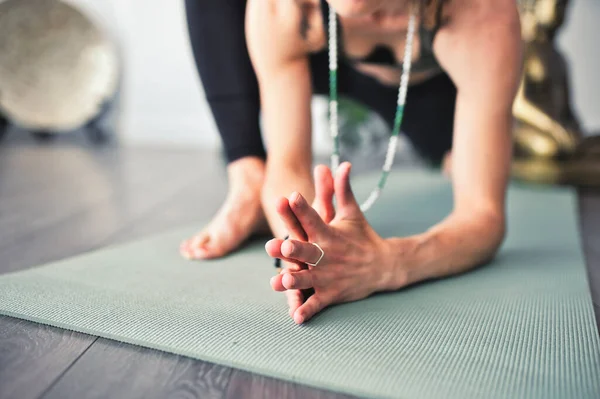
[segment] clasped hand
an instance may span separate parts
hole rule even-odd
[[[266,251],[272,257],[284,260],[285,268],[281,273],[271,279],[271,285],[274,290],[286,293],[290,310],[290,315],[297,324],[303,323],[328,306],[335,304],[363,299],[378,291],[385,290],[386,278],[390,275],[393,261],[389,244],[374,231],[364,216],[353,194],[349,180],[351,167],[349,163],[344,163],[338,168],[335,179],[327,166],[318,166],[315,170],[315,200],[311,206],[300,193],[294,193],[288,198],[281,198],[276,202],[277,211],[291,235],[288,240],[276,239],[270,240],[266,245]],[[324,253],[317,266],[307,266],[318,261],[322,254],[321,250],[311,243],[317,243]],[[337,211],[333,205],[334,195],[337,201]],[[310,290],[313,295],[306,295],[306,290]]]

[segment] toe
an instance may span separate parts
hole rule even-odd
[[[182,254],[189,251],[190,245],[189,240],[188,240],[181,242],[179,249]]]
[[[230,251],[228,248],[221,245],[215,240],[211,240],[200,247],[193,247],[191,250],[193,254],[194,259],[213,259],[222,257],[226,255]]]
[[[201,232],[201,233],[195,236],[191,239],[191,246],[195,248],[197,248],[205,246],[210,240],[210,234],[207,232]]]
[[[187,249],[181,249],[180,252],[181,256],[189,260],[192,260],[193,258],[192,252]]]
[[[211,257],[215,251],[211,247],[211,243],[215,240],[212,240],[211,235],[207,232],[202,232],[189,240],[188,239],[189,245],[188,243],[187,251],[192,259],[205,259]]]

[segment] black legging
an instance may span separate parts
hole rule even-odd
[[[257,156],[262,158],[266,156],[259,125],[260,103],[258,85],[249,57],[246,45],[244,25],[246,0],[185,0],[189,33],[197,68],[229,162],[248,156]],[[456,93],[455,86],[446,74],[441,74],[420,84],[411,86],[408,91],[402,130],[422,157],[436,163],[440,162],[446,152],[451,149]],[[391,127],[395,116],[397,92],[398,88],[381,84],[377,80],[359,72],[341,59],[338,74],[338,85],[340,94],[362,103],[382,116]],[[314,94],[328,94],[328,67],[327,50],[310,56],[313,87]]]
[[[259,116],[260,106],[258,84],[247,50],[244,29],[246,0],[185,0],[189,35],[195,60],[205,93],[222,140],[228,162],[250,155],[265,157],[265,152],[259,128]]]

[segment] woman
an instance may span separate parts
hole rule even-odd
[[[473,268],[493,257],[503,240],[505,229],[505,198],[512,148],[512,104],[520,80],[521,44],[519,16],[515,0],[304,0],[248,0],[244,16],[248,54],[260,96],[260,107],[251,80],[241,78],[247,71],[230,74],[238,79],[231,86],[215,88],[220,74],[248,64],[240,53],[222,64],[202,58],[208,44],[193,40],[198,66],[229,157],[230,192],[227,200],[211,224],[197,236],[181,244],[182,255],[194,259],[218,257],[232,251],[252,233],[268,225],[276,238],[266,244],[269,255],[286,260],[286,271],[271,280],[274,290],[286,291],[292,318],[300,324],[330,304],[361,299],[378,291],[395,290],[420,281],[459,273]],[[316,168],[314,182],[311,176],[310,98],[314,93],[329,93],[329,70],[328,45],[336,37],[339,50],[338,87],[341,94],[362,102],[393,124],[401,74],[409,67],[402,62],[406,44],[412,43],[412,68],[401,127],[421,156],[437,163],[450,154],[455,208],[443,222],[417,236],[382,239],[371,229],[355,201],[349,185],[350,165],[342,164],[333,177],[327,167]],[[235,5],[225,2],[221,12],[195,9],[188,0],[191,37],[217,23],[226,40],[240,46],[240,38],[223,26],[223,15],[233,15]],[[261,109],[268,156],[265,161],[259,130],[253,124],[231,127],[229,118],[241,115],[250,121]],[[327,21],[330,6],[337,12],[338,31],[330,33]],[[413,12],[418,25],[412,42],[407,34]],[[334,192],[339,205],[335,218],[331,200]],[[300,289],[314,289],[314,295],[305,299]],[[203,12],[205,24],[194,20]],[[305,269],[304,265],[318,262],[318,267]]]

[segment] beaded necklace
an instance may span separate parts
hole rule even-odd
[[[407,34],[397,106],[393,129],[389,142],[380,180],[365,202],[361,206],[361,211],[366,212],[377,201],[384,187],[395,157],[400,129],[402,123],[412,61],[412,52],[416,20],[416,14],[413,9],[410,16]],[[331,157],[331,167],[333,174],[338,169],[340,158],[339,147],[338,114],[337,78],[338,62],[337,19],[335,10],[329,5],[329,47],[328,45],[330,90],[329,101],[329,126],[330,132],[333,142],[333,151]]]

